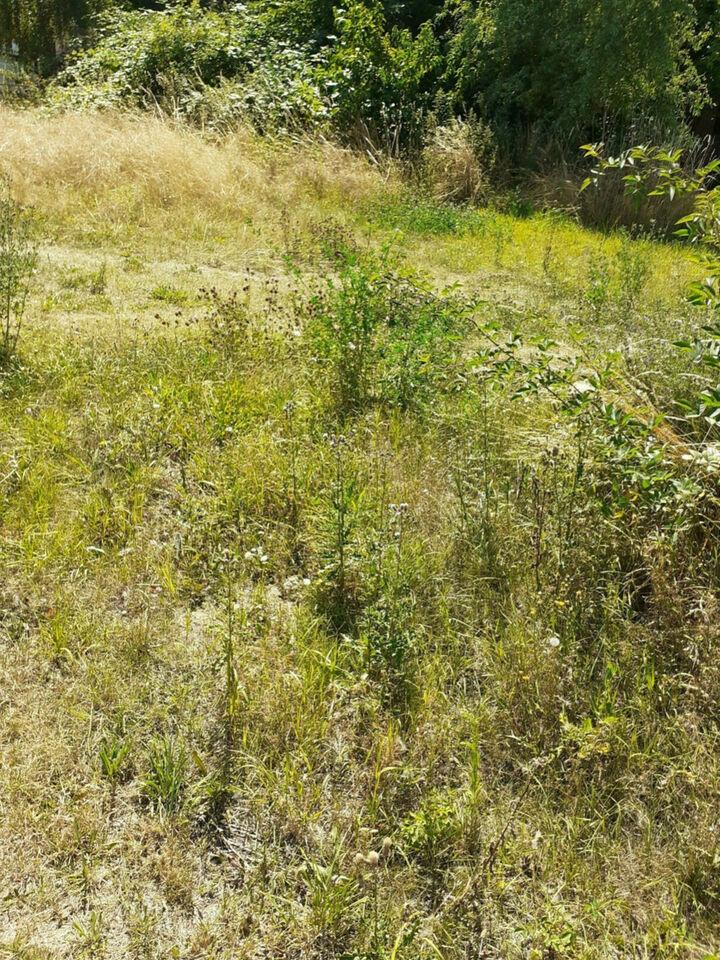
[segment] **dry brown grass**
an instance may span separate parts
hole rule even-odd
[[[294,219],[301,219],[305,204],[351,204],[382,186],[382,175],[361,158],[325,141],[290,145],[260,141],[249,132],[241,129],[222,139],[211,139],[194,130],[157,117],[115,113],[51,115],[0,107],[0,175],[10,176],[19,199],[34,206],[64,233],[96,235],[111,226],[156,226],[162,220],[169,236],[196,234],[252,222],[287,224],[287,211],[292,209]]]
[[[581,192],[581,186],[587,171],[576,166],[564,165],[548,169],[535,176],[530,185],[529,194],[537,208],[548,210],[561,210],[573,213],[585,225],[607,231],[623,228],[636,231],[640,228],[652,235],[663,237],[671,236],[679,219],[690,211],[690,200],[677,197],[672,201],[655,198],[640,202],[629,196],[621,178],[607,178],[598,188]]]
[[[493,147],[482,127],[475,128],[459,119],[435,130],[424,152],[425,169],[434,197],[443,202],[481,202],[489,194],[489,176],[493,160]]]

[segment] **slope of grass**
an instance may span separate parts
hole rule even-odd
[[[694,438],[657,430],[656,410],[673,413],[696,373],[671,342],[701,322],[681,301],[682,288],[694,269],[679,248],[586,232],[565,218],[487,210],[459,212],[410,195],[396,180],[327,145],[271,148],[242,137],[217,144],[149,119],[4,113],[0,127],[0,164],[36,211],[43,233],[41,264],[20,359],[0,379],[0,645],[4,682],[0,702],[0,947],[15,957],[360,958],[709,958],[717,955],[720,900],[716,509],[713,478],[676,454]]]

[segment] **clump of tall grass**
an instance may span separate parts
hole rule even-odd
[[[0,105],[0,173],[13,178],[20,201],[32,203],[55,227],[84,235],[150,223],[165,222],[169,238],[177,235],[179,222],[184,222],[183,236],[244,226],[256,219],[276,221],[279,233],[288,208],[296,208],[308,198],[366,198],[381,187],[385,178],[363,159],[332,143],[308,141],[285,151],[239,127],[222,137],[212,137],[182,124],[148,114],[104,113],[68,113],[40,116]],[[88,206],[83,220],[77,216],[78,206]]]
[[[30,286],[37,262],[37,247],[32,235],[31,224],[28,213],[17,203],[12,194],[10,181],[0,179],[0,364],[6,364],[15,354],[21,334]]]
[[[479,119],[472,116],[465,120],[457,118],[445,124],[435,126],[429,133],[427,142],[422,152],[422,163],[431,191],[436,199],[446,202],[459,203],[463,202],[480,203],[489,196],[496,157],[496,149],[491,129]]]

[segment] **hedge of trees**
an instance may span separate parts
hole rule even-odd
[[[208,89],[224,93],[215,97],[215,109],[283,118],[283,122],[330,124],[341,137],[361,128],[378,136],[411,142],[427,117],[466,116],[483,118],[500,137],[517,143],[535,137],[572,140],[573,151],[581,140],[600,136],[679,136],[702,117],[705,130],[711,130],[720,96],[720,0],[407,0],[346,0],[251,0],[245,5],[220,2],[176,5],[140,0],[8,0],[0,6],[0,43],[16,40],[25,59],[47,73],[59,72],[55,87],[77,97],[110,96],[140,103],[150,93],[158,99],[171,83],[176,100],[208,104]]]

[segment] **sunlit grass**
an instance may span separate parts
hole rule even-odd
[[[692,267],[679,247],[591,232],[550,214],[446,208],[414,196],[363,161],[328,146],[273,147],[242,136],[218,144],[155,120],[115,117],[48,117],[3,112],[0,163],[40,219],[41,259],[19,358],[0,379],[0,655],[6,684],[0,698],[0,944],[9,956],[400,958],[510,958],[708,957],[718,950],[716,575],[713,486],[657,441],[653,413],[673,412],[694,367],[671,343],[701,319],[681,301]],[[598,402],[573,407],[575,382],[594,376],[611,401],[640,412],[628,427]]]

